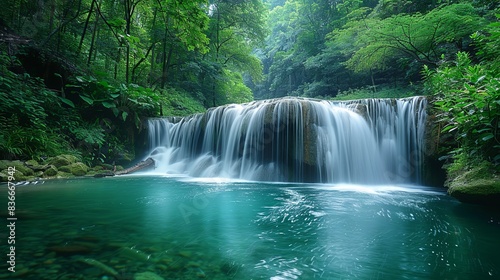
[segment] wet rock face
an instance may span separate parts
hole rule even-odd
[[[214,108],[203,114],[191,116],[174,123],[167,119],[149,120],[151,156],[167,172],[182,173],[204,177],[226,177],[265,181],[376,183],[399,182],[421,182],[421,168],[423,161],[426,99],[420,97],[405,99],[372,99],[341,102],[288,97],[279,99],[257,101],[246,104],[231,105]],[[410,167],[402,171],[401,165]],[[383,174],[392,174],[391,178]],[[171,165],[174,170],[167,170]]]

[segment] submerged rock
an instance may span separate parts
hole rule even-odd
[[[164,280],[164,278],[160,276],[155,273],[151,272],[143,272],[141,273],[136,273],[134,276],[134,280]]]
[[[48,248],[49,251],[54,252],[61,255],[69,255],[86,254],[91,252],[92,248],[89,247],[82,244],[68,244],[70,245],[65,245],[61,246],[57,245],[58,246],[52,246]]]
[[[86,259],[79,259],[79,261],[95,267],[100,269],[104,272],[109,274],[113,276],[117,276],[118,274],[118,272],[114,269],[108,266],[101,262],[94,259],[88,258],[84,258]]]
[[[130,259],[140,261],[148,261],[150,258],[150,256],[143,252],[139,250],[133,248],[125,247],[124,247],[119,250],[120,257],[121,256]]]

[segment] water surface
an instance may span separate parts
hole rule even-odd
[[[497,255],[500,250],[500,216],[480,207],[462,204],[449,197],[442,190],[416,186],[375,186],[320,184],[290,184],[161,177],[157,176],[125,176],[115,178],[58,180],[48,181],[44,184],[19,186],[16,193],[16,269],[22,279],[130,279],[139,273],[150,271],[166,279],[469,279],[498,279],[500,272],[500,260]],[[1,186],[2,216],[6,217],[7,193],[5,185]],[[3,230],[1,252],[7,253],[7,232]],[[5,265],[0,277],[8,279],[12,276]]]

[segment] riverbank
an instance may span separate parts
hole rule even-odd
[[[469,169],[464,169],[452,172],[449,172],[449,179],[446,184],[449,195],[457,199],[462,202],[483,205],[496,208],[500,208],[499,202],[500,200],[500,176],[496,173],[486,164],[479,164],[479,165]]]
[[[124,170],[123,166],[117,165],[113,165],[104,163],[91,167],[78,160],[78,158],[72,155],[59,155],[59,156],[48,158],[42,161],[31,160],[25,161],[16,160],[12,161],[8,160],[0,160],[0,182],[5,182],[9,181],[9,177],[12,173],[9,174],[9,167],[15,169],[14,178],[17,182],[24,181],[35,181],[48,179],[67,178],[83,176],[101,176],[112,175],[116,172]]]

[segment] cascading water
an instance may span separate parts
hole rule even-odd
[[[426,99],[421,97],[401,99],[372,99],[344,102],[335,102],[294,98],[287,98],[258,101],[240,105],[230,105],[210,109],[207,113],[195,115],[178,120],[166,118],[149,120],[150,155],[156,162],[156,172],[183,174],[196,177],[220,177],[263,181],[379,184],[393,182],[416,182],[420,181],[426,116]]]

